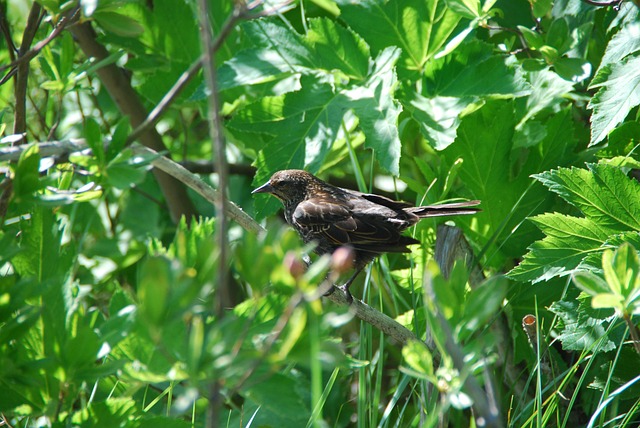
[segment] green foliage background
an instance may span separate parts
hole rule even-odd
[[[599,5],[577,0],[400,0],[256,2],[248,10],[228,0],[209,1],[211,28],[220,42],[213,57],[230,177],[228,197],[269,230],[260,237],[234,223],[229,229],[230,261],[220,267],[214,207],[190,191],[193,207],[176,207],[173,196],[150,172],[153,157],[136,155],[129,145],[133,125],[97,73],[112,63],[120,67],[146,111],[151,111],[202,53],[197,0],[1,1],[0,85],[0,217],[0,426],[120,426],[323,426],[468,426],[479,423],[470,380],[481,386],[498,412],[491,426],[636,426],[640,420],[640,339],[637,325],[640,312],[640,158],[638,154],[640,87],[639,6],[632,0]],[[318,260],[305,275],[293,277],[289,269],[307,250],[279,218],[277,201],[249,194],[279,169],[303,168],[331,182],[424,205],[455,198],[481,199],[482,213],[453,220],[468,239],[485,281],[469,281],[471,267],[458,263],[446,280],[432,258],[438,220],[424,220],[410,233],[423,243],[410,254],[382,256],[354,285],[354,293],[431,344],[429,349],[413,342],[402,347],[343,308],[317,298],[315,290],[330,268],[328,260]],[[199,72],[173,100],[156,127],[168,154],[216,187],[208,119],[210,90]],[[108,54],[103,61],[87,58],[74,26],[90,26]],[[28,77],[22,77],[18,48],[28,37],[29,12],[37,18]],[[43,143],[83,138],[90,149],[50,156]],[[461,368],[447,343],[454,343],[464,359]],[[229,284],[217,283],[219,269],[229,270]],[[62,21],[66,27],[41,45]],[[189,214],[176,223],[168,212]],[[523,327],[529,313],[537,323]]]

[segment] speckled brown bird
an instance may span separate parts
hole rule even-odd
[[[348,288],[356,277],[371,260],[385,252],[410,252],[407,246],[420,243],[415,239],[400,233],[420,220],[428,217],[472,214],[480,210],[472,207],[480,204],[477,200],[465,202],[415,207],[410,204],[393,200],[386,197],[373,194],[367,194],[330,185],[309,173],[301,170],[283,170],[274,173],[268,182],[254,190],[252,193],[268,193],[277,197],[283,203],[285,219],[300,235],[305,243],[315,242],[315,252],[321,255],[334,252],[340,246],[348,246],[354,249],[354,273],[340,288],[344,291],[348,301],[353,300]]]

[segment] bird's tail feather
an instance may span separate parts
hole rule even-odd
[[[422,218],[440,216],[463,215],[476,213],[482,210],[473,207],[480,204],[480,200],[474,200],[472,201],[435,205],[415,207],[410,208],[405,210]]]

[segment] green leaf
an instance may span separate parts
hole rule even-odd
[[[329,70],[339,70],[348,76],[361,80],[365,79],[368,74],[370,53],[368,46],[360,36],[354,32],[339,25],[334,21],[327,19],[311,19],[308,24],[309,28],[304,40],[309,46],[317,68]]]
[[[398,134],[397,124],[402,108],[392,95],[397,81],[394,67],[399,55],[399,50],[395,48],[389,48],[382,51],[375,60],[371,76],[363,86],[356,86],[344,92],[360,121],[360,127],[365,135],[365,147],[373,149],[380,165],[395,176],[399,176],[399,164],[401,144]]]
[[[608,250],[604,252],[602,261],[604,276],[611,290],[618,295],[624,300],[628,299],[631,295],[637,293],[640,288],[640,259],[636,250],[629,243],[623,243],[616,251]]]
[[[160,326],[165,319],[170,303],[169,296],[172,285],[176,282],[169,260],[163,257],[151,257],[141,266],[139,283],[138,296],[140,303],[140,313],[154,326]]]
[[[640,23],[636,22],[631,22],[624,26],[617,32],[613,36],[607,45],[606,49],[602,58],[596,75],[598,75],[602,69],[608,65],[620,62],[622,60],[629,55],[640,51]]]
[[[493,276],[469,292],[465,298],[464,312],[461,326],[466,334],[459,339],[464,342],[468,336],[486,327],[490,320],[501,312],[504,299],[507,293],[509,282],[504,276]]]
[[[402,355],[405,362],[415,373],[427,378],[434,376],[433,357],[424,343],[419,343],[416,341],[409,341],[402,349]]]
[[[26,148],[21,154],[14,171],[13,190],[14,198],[18,199],[27,198],[31,198],[35,192],[41,189],[43,185],[40,178],[39,169],[40,157],[38,145],[33,144]]]
[[[419,125],[424,136],[433,146],[437,150],[442,150],[448,147],[455,140],[460,122],[460,114],[472,103],[472,98],[441,97],[437,96],[428,98],[415,93],[409,103],[408,110],[414,119]]]
[[[558,75],[565,79],[575,83],[578,83],[583,81],[590,77],[592,68],[590,63],[582,59],[576,58],[567,58],[563,57],[555,61],[553,65]]]
[[[640,56],[628,56],[622,60],[606,66],[600,71],[592,83],[591,88],[598,88],[598,91],[589,102],[588,107],[593,110],[591,118],[591,138],[590,145],[594,145],[605,139],[610,132],[627,117],[631,109],[640,104]]]
[[[409,110],[414,118],[420,125],[424,135],[438,150],[442,150],[454,141],[459,123],[459,115],[468,107],[482,97],[498,96],[511,97],[522,96],[528,92],[529,86],[520,70],[514,63],[492,53],[492,46],[478,41],[464,43],[450,54],[428,63],[422,83],[422,93],[414,93],[405,103],[411,106]]]
[[[118,13],[110,11],[96,11],[93,15],[93,17],[103,29],[123,37],[136,37],[141,35],[144,31],[144,27],[134,19],[128,16]]]
[[[604,324],[605,320],[589,317],[584,311],[579,308],[579,304],[575,301],[559,301],[553,303],[549,309],[554,313],[559,316],[562,321],[563,327],[562,332],[557,338],[562,342],[563,349],[570,351],[579,351],[590,349],[594,352],[593,346],[598,344],[597,350],[604,352],[608,352],[616,349],[615,343],[607,338]]]
[[[491,96],[498,95],[512,97],[522,96],[528,93],[529,86],[518,66],[504,57],[493,54],[493,49],[491,45],[476,40],[462,44],[451,54],[428,63],[426,68],[423,82],[424,96],[462,97],[479,96]]]
[[[519,25],[517,27],[526,41],[529,48],[535,50],[540,48],[544,45],[544,41],[541,34],[526,27]]]
[[[627,177],[624,172],[619,168],[604,164],[588,164],[588,170],[575,168],[563,168],[533,176],[558,195],[581,210],[587,217],[600,226],[622,231],[633,230],[640,231],[640,183]]]
[[[92,117],[87,117],[84,123],[84,134],[87,144],[91,149],[97,161],[98,165],[103,166],[105,162],[105,151],[101,128],[97,121]]]
[[[599,276],[587,271],[588,272],[576,272],[572,277],[573,281],[576,285],[579,288],[583,291],[592,296],[600,294],[607,293],[611,290],[610,289],[606,281]]]
[[[264,20],[256,20],[246,23],[242,27],[254,46],[240,52],[221,66],[218,75],[220,91],[246,85],[255,85],[272,81],[279,81],[296,74],[316,75],[320,69],[328,73],[340,71],[344,76],[361,81],[368,77],[370,55],[368,46],[359,35],[329,19],[310,19],[309,30],[303,37],[290,27],[276,21]]]
[[[532,6],[532,15],[536,18],[542,18],[546,16],[551,10],[553,6],[553,0],[529,0]]]
[[[547,280],[556,276],[563,276],[573,273],[578,267],[586,256],[593,252],[602,251],[601,247],[613,231],[596,223],[589,219],[568,216],[556,213],[547,213],[530,219],[546,234],[545,238],[532,244],[529,248],[529,252],[518,266],[507,274],[511,278],[520,281],[528,281],[535,282]]]
[[[375,54],[391,46],[398,46],[402,52],[399,63],[399,73],[401,78],[417,73],[421,73],[431,58],[444,47],[460,20],[460,15],[447,7],[447,3],[442,0],[408,0],[400,2],[391,1],[385,2],[370,0],[355,2],[348,0],[341,0],[337,2],[342,12],[341,17],[352,28],[365,39]]]

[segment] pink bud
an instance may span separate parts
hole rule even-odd
[[[355,258],[356,254],[353,248],[346,246],[342,246],[334,251],[332,255],[331,265],[334,271],[339,274],[343,274],[353,268]]]
[[[286,267],[293,278],[298,279],[305,273],[306,268],[304,262],[300,258],[295,252],[290,251],[285,254],[283,263],[285,267]]]

